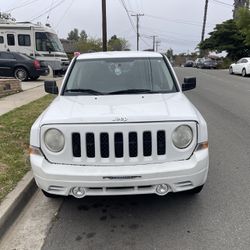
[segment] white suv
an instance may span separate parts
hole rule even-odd
[[[192,193],[200,192],[207,178],[208,168],[209,163],[207,126],[205,121],[199,112],[190,102],[182,92],[196,87],[196,78],[185,78],[182,87],[178,82],[177,78],[167,58],[161,54],[150,52],[107,52],[84,54],[73,59],[59,92],[55,81],[45,82],[45,89],[47,93],[59,94],[53,102],[40,116],[32,126],[30,140],[31,163],[36,183],[43,191],[46,196],[53,197],[59,195],[72,195],[78,198],[86,196],[105,195],[126,195],[155,193],[159,195],[164,195],[170,192],[188,191]]]

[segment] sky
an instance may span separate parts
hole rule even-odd
[[[164,52],[171,47],[175,53],[186,53],[194,51],[201,38],[202,25],[204,12],[205,0],[107,0],[107,16],[108,38],[115,34],[119,37],[127,39],[132,50],[136,50],[136,35],[135,26],[136,22],[135,17],[131,17],[130,21],[128,15],[139,13],[145,15],[140,18],[140,36],[141,34],[140,47],[141,50],[151,48],[153,43],[151,36],[155,35],[160,43],[158,50]],[[86,31],[89,37],[101,38],[102,34],[102,17],[101,0],[4,0],[0,0],[0,11],[9,11],[17,21],[25,21],[40,22],[44,24],[48,21],[57,33],[60,38],[66,38],[69,31],[75,28]],[[233,0],[209,0],[206,33],[206,37],[212,31],[216,24],[232,18]],[[122,3],[125,2],[125,8]]]

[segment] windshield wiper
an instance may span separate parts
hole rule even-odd
[[[80,89],[66,89],[64,92],[70,93],[68,92],[75,93],[83,93],[91,95],[103,95],[103,93],[101,92],[95,91],[97,90],[87,89],[82,89],[78,88]]]
[[[111,95],[120,94],[138,94],[143,93],[141,94],[146,93],[157,93],[149,89],[124,89],[126,90],[121,90],[107,93]]]

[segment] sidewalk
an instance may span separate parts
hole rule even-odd
[[[46,95],[46,93],[44,90],[44,82],[45,81],[41,80],[40,81],[32,82],[26,82],[22,83],[22,89],[25,91],[15,94],[6,97],[0,98],[0,116],[18,107],[22,106],[40,98]],[[62,78],[56,78],[56,80],[59,87],[62,81]]]

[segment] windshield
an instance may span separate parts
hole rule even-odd
[[[47,32],[36,32],[36,50],[39,51],[57,52],[64,52],[64,51],[63,47],[56,34],[51,33]]]
[[[114,59],[104,59],[82,60],[77,60],[74,66],[64,89],[64,95],[82,95],[86,94],[90,95],[97,94],[124,94],[129,93],[133,94],[140,93],[170,93],[178,91],[172,76],[163,58],[116,58]]]

